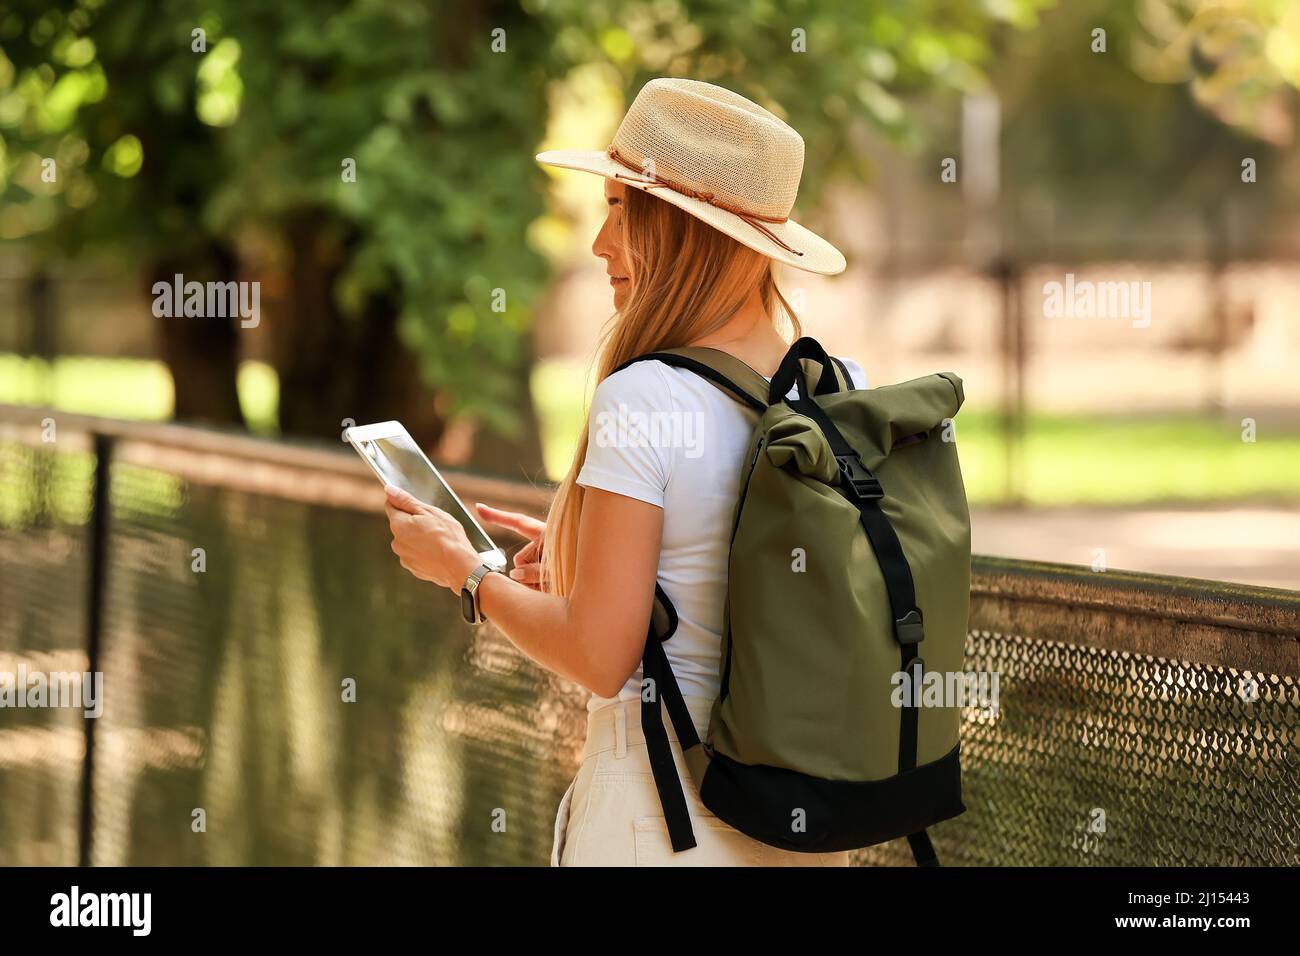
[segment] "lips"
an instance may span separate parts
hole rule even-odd
[[[610,286],[619,287],[629,282],[627,277],[610,276],[609,279]]]

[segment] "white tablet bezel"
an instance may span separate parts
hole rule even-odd
[[[387,479],[378,469],[358,442],[405,436],[417,450],[427,466],[475,527],[494,548],[486,552],[479,552],[479,556],[486,565],[500,571],[504,570],[507,564],[505,555],[483,528],[474,515],[465,505],[400,422],[396,421],[384,422],[345,428],[343,436],[381,482],[387,483]]]

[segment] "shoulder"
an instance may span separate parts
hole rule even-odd
[[[645,360],[612,373],[597,384],[591,401],[585,461],[576,480],[580,485],[612,492],[663,507],[665,490],[673,469],[672,397],[658,362]]]
[[[593,409],[607,409],[621,405],[654,409],[671,407],[673,397],[667,373],[668,367],[657,360],[645,360],[629,365],[610,374],[598,384],[593,395],[592,404]]]
[[[835,356],[846,368],[853,383],[856,388],[868,388],[869,386],[865,372],[861,365],[854,359],[842,356]]]

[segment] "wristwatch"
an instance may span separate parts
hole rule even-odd
[[[468,577],[461,591],[461,603],[462,615],[468,623],[476,625],[483,623],[487,620],[481,611],[478,589],[483,577],[496,569],[483,562]]]

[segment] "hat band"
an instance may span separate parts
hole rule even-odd
[[[616,173],[614,178],[628,182],[635,182],[645,186],[647,190],[658,187],[665,187],[693,199],[702,201],[737,216],[778,246],[797,256],[803,256],[804,253],[790,246],[778,237],[762,223],[766,222],[780,224],[788,221],[788,217],[767,217],[744,211],[717,198],[713,193],[695,190],[680,184],[675,183],[658,176],[647,176],[641,168],[622,157],[614,146],[610,145],[607,150],[608,156],[617,163],[639,174],[639,179]]]

